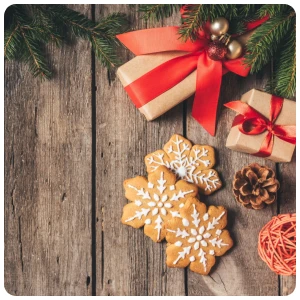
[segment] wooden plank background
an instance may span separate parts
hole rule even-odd
[[[179,105],[151,123],[147,122],[130,101],[115,74],[104,70],[96,60],[87,42],[79,40],[75,43],[58,49],[50,45],[47,50],[49,54],[51,67],[58,72],[51,81],[42,83],[29,75],[27,66],[16,62],[6,63],[5,70],[5,288],[10,294],[17,295],[247,295],[288,295],[295,289],[295,277],[275,276],[259,258],[257,252],[257,235],[262,226],[278,213],[295,212],[295,157],[290,164],[277,164],[226,149],[224,145],[235,113],[223,108],[220,104],[238,98],[251,88],[262,88],[271,75],[271,68],[267,67],[262,73],[243,78],[228,73],[223,79],[219,107],[217,137],[210,137],[190,116],[192,98]],[[173,133],[182,134],[196,143],[209,144],[215,147],[217,154],[217,169],[222,177],[224,187],[212,196],[200,198],[207,204],[223,205],[228,208],[229,227],[236,245],[226,256],[220,258],[210,276],[201,276],[188,270],[167,268],[165,264],[165,243],[154,243],[139,230],[120,224],[122,208],[126,203],[122,183],[124,179],[147,173],[142,159],[146,154],[161,148]],[[231,193],[231,182],[235,171],[254,161],[273,167],[277,171],[281,184],[278,202],[261,211],[248,210],[236,204]],[[72,8],[96,20],[118,10],[127,13],[134,29],[156,27],[180,24],[178,15],[162,21],[145,23],[135,8],[127,5],[73,5]],[[124,62],[132,58],[132,54],[124,49],[119,52]]]

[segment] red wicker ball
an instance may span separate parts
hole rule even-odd
[[[259,234],[258,249],[258,253],[262,260],[266,262],[270,269],[279,275],[296,275],[296,213],[292,214],[283,214],[273,217],[261,230]]]

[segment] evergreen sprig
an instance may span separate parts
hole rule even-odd
[[[268,63],[277,51],[279,46],[283,39],[290,31],[293,26],[294,12],[287,15],[283,15],[275,16],[267,21],[262,26],[258,27],[250,39],[247,45],[248,52],[245,56],[246,62],[251,68],[251,72],[255,72],[259,71],[262,67]]]
[[[273,77],[266,87],[267,91],[286,98],[291,98],[295,96],[296,90],[296,26],[294,26],[293,31],[283,40],[282,47],[276,56],[274,66],[275,71],[274,72]]]
[[[24,61],[29,64],[32,75],[48,79],[52,76],[48,66],[47,66],[43,50],[43,46],[49,42],[54,42],[58,47],[68,35],[85,39],[91,42],[96,56],[105,68],[111,68],[120,64],[116,54],[116,46],[119,45],[116,35],[124,32],[128,30],[128,21],[125,14],[121,13],[113,13],[102,19],[98,22],[94,22],[85,16],[63,5],[13,5],[8,8],[5,17],[6,21],[5,32],[5,41],[4,50],[5,58],[9,60],[19,59]]]
[[[195,40],[198,38],[198,32],[208,20],[212,20],[219,17],[224,17],[230,20],[237,16],[238,11],[236,5],[220,4],[209,4],[205,5],[199,4],[194,5],[186,5],[182,17],[182,24],[179,30],[179,34],[180,34],[184,41],[188,39]]]
[[[170,17],[172,15],[180,9],[181,5],[177,4],[140,4],[138,7],[138,11],[142,13],[142,17],[145,21],[152,20],[160,21],[164,18]]]
[[[274,62],[274,76],[267,86],[268,90],[284,97],[292,97],[295,95],[296,77],[296,52],[295,48],[296,32],[295,26],[296,18],[295,12],[291,6],[283,4],[234,4],[230,5],[224,4],[197,4],[181,6],[184,11],[182,18],[182,24],[179,30],[179,33],[184,41],[188,39],[197,40],[199,29],[202,29],[205,23],[221,16],[227,18],[230,22],[230,26],[229,33],[236,33],[241,34],[245,32],[246,28],[245,23],[264,17],[269,15],[270,19],[257,28],[252,35],[247,43],[246,48],[245,62],[250,66],[252,73],[260,71],[266,64]],[[173,11],[171,5],[161,5],[160,9],[165,12],[161,14],[161,18],[170,16]],[[148,12],[143,18],[155,18],[155,13],[151,10],[149,5],[140,5],[139,10],[144,9]]]

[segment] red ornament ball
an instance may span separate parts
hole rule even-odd
[[[209,57],[213,60],[222,60],[225,56],[227,52],[227,48],[226,48],[225,44],[219,41],[213,41],[208,44],[207,53]]]
[[[258,249],[258,253],[261,258],[269,267],[274,272],[279,275],[296,275],[296,213],[292,214],[281,214],[272,218],[261,230],[259,234]]]

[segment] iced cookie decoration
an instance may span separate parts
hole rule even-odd
[[[189,198],[179,212],[179,215],[167,222],[166,227],[167,232],[166,239],[168,243],[166,251],[167,257],[167,262],[168,267],[176,267],[181,268],[189,266],[191,270],[200,274],[207,275],[215,263],[215,257],[222,255],[234,245],[228,231],[224,229],[227,223],[227,213],[225,208],[221,206],[210,206],[207,211],[206,205],[195,198]]]
[[[162,241],[166,236],[165,222],[176,216],[179,216],[179,209],[183,207],[188,197],[194,197],[198,194],[198,189],[196,185],[188,183],[183,180],[176,181],[176,175],[162,165],[156,170],[148,175],[148,180],[144,177],[140,176],[130,179],[124,180],[125,196],[131,203],[124,206],[123,210],[122,223],[137,228],[144,226],[144,233],[156,242]]]
[[[156,171],[161,166],[165,166],[171,170],[176,174],[178,178],[183,179],[198,186],[200,193],[208,195],[221,188],[222,184],[217,172],[212,168],[215,164],[215,155],[214,150],[211,146],[203,145],[193,145],[190,141],[179,135],[174,134],[164,147],[163,150],[158,150],[146,156],[145,161],[147,168],[147,172],[150,173]]]

